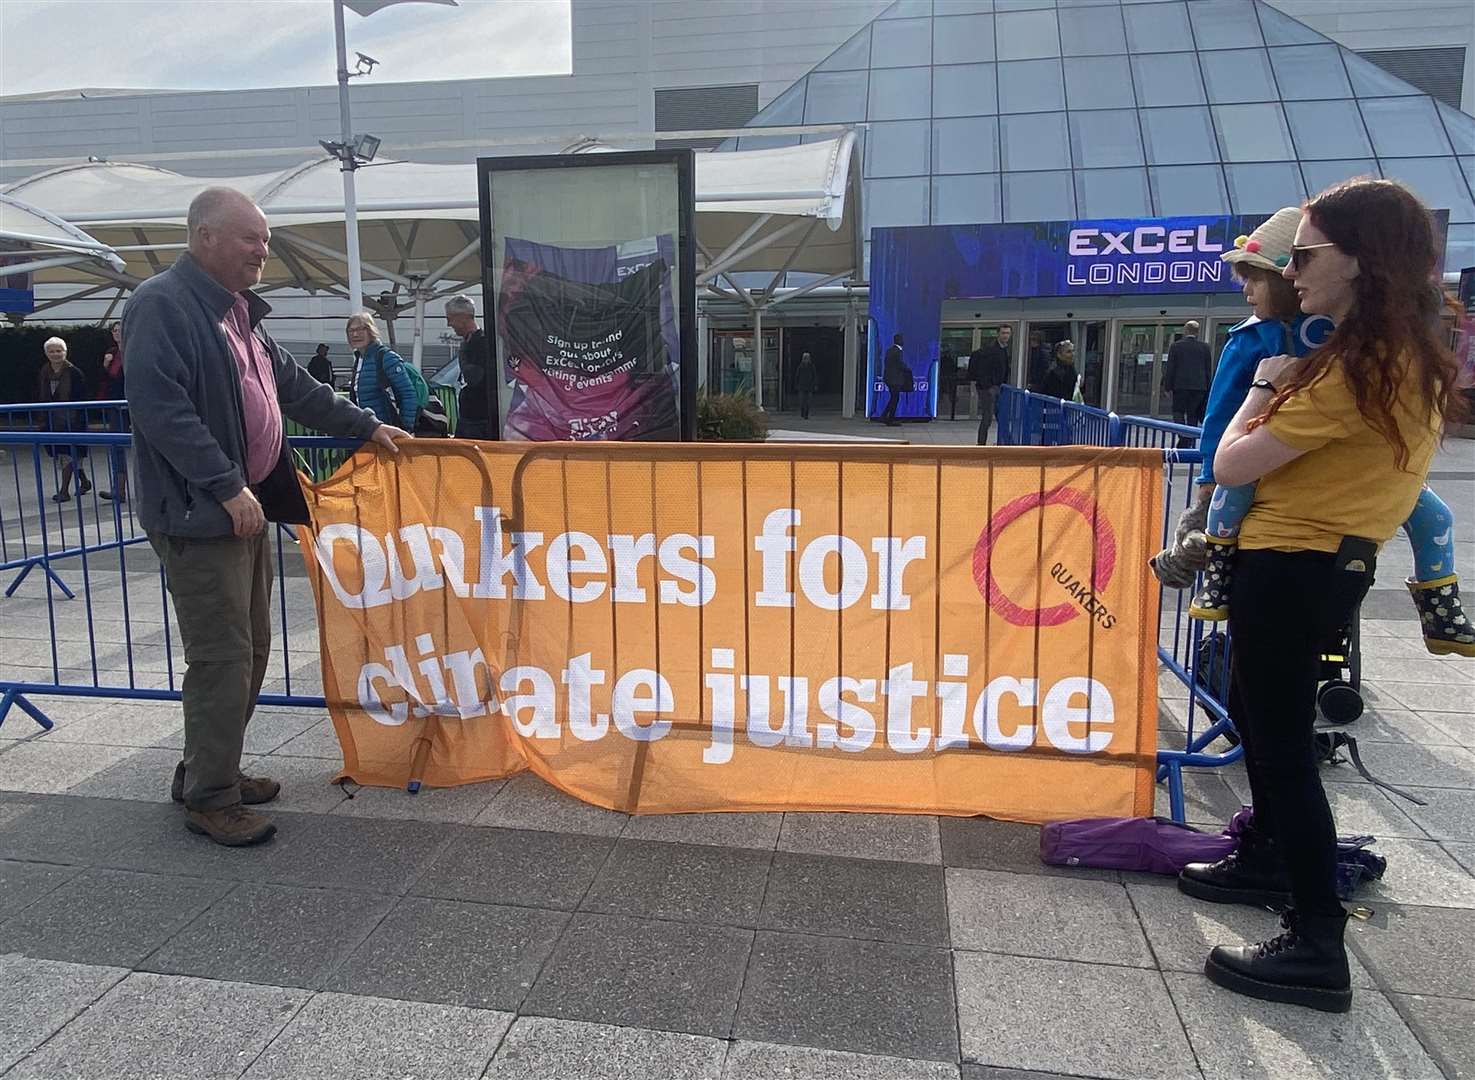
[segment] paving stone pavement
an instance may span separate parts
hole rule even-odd
[[[42,735],[19,713],[5,720],[0,753],[0,1077],[70,1080],[462,1078],[508,1080],[1054,1080],[1149,1077],[1249,1080],[1475,1078],[1475,662],[1431,659],[1418,643],[1410,605],[1392,602],[1402,557],[1393,544],[1381,570],[1388,594],[1363,624],[1369,711],[1355,726],[1369,770],[1423,797],[1423,808],[1376,789],[1343,764],[1324,772],[1342,831],[1375,833],[1389,873],[1359,898],[1373,918],[1350,923],[1355,1008],[1340,1017],[1247,1001],[1210,985],[1200,971],[1207,948],[1273,934],[1271,913],[1203,905],[1178,893],[1169,879],[1040,865],[1037,827],[983,819],[792,813],[631,817],[583,805],[530,776],[420,796],[331,785],[337,762],[331,727],[313,711],[263,710],[248,738],[249,767],[286,780],[276,839],[261,848],[227,851],[186,832],[166,790],[180,735],[177,705],[41,698],[57,727]],[[51,670],[44,605],[27,582],[23,607],[0,607],[0,665]],[[1219,825],[1247,793],[1240,767],[1189,775],[1189,818]],[[1163,742],[1182,737],[1186,700],[1165,681],[1160,724]],[[85,635],[63,647],[69,665],[87,654]],[[310,680],[313,649],[293,654]]]

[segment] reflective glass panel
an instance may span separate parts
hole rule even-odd
[[[937,18],[933,20],[933,64],[969,63],[994,60],[995,56],[993,15],[976,14]]]
[[[1475,224],[1451,225],[1448,230],[1444,266],[1444,271],[1455,271],[1475,265]]]
[[[1095,170],[1087,169],[1075,171],[1078,208],[1078,214],[1084,218],[1152,216],[1152,212],[1146,170],[1139,168]]]
[[[1365,99],[1359,103],[1378,157],[1394,157],[1448,154],[1452,151],[1430,97]]]
[[[933,115],[939,117],[985,115],[997,112],[997,102],[995,64],[944,65],[933,69]]]
[[[1045,173],[1009,173],[1004,175],[1003,204],[1003,220],[1010,222],[1045,221],[1067,219],[1076,216],[1071,172],[1066,171]]]
[[[1295,156],[1288,126],[1280,104],[1257,104],[1216,106],[1212,109],[1225,162],[1271,161],[1291,159]]]
[[[1206,102],[1196,53],[1169,53],[1136,56],[1131,59],[1138,103],[1143,106],[1165,106],[1198,104]]]
[[[980,13],[991,13],[994,9],[993,0],[934,0],[934,12],[937,16]]]
[[[1059,56],[1061,51],[1059,31],[1055,9],[1030,11],[1001,12],[995,16],[998,54],[1000,60],[1018,60]]]
[[[1005,116],[1001,118],[1000,136],[1003,168],[1007,171],[1041,170],[1071,167],[1065,113],[1058,113]]]
[[[1287,161],[1255,164],[1229,165],[1225,167],[1232,210],[1237,213],[1272,213],[1286,206],[1297,206],[1304,200],[1305,194],[1302,177],[1296,163]]]
[[[1258,46],[1263,42],[1253,5],[1249,0],[1202,0],[1189,6],[1194,37],[1198,50],[1230,49]]]
[[[1202,52],[1198,54],[1209,101],[1216,104],[1269,101],[1277,100],[1278,95],[1267,52],[1261,49]]]
[[[1302,46],[1271,48],[1270,53],[1271,62],[1283,101],[1351,97],[1351,89],[1341,59],[1339,47],[1332,45],[1308,45]]]
[[[1451,108],[1442,102],[1437,102],[1437,110],[1444,122],[1447,134],[1457,154],[1462,155],[1475,154],[1475,117],[1462,111]]]
[[[1325,40],[1320,34],[1298,21],[1272,7],[1267,3],[1260,2],[1256,4],[1260,25],[1268,45],[1290,45],[1319,43]]]
[[[899,179],[880,179],[866,181],[864,198],[867,235],[870,228],[928,224],[929,180],[925,177]]]
[[[1084,8],[1061,12],[1060,33],[1063,53],[1067,56],[1086,55],[1119,55],[1126,52],[1125,33],[1121,9],[1114,4],[1108,7]]]
[[[1193,44],[1186,7],[1182,2],[1155,4],[1131,4],[1123,7],[1128,45],[1132,52],[1157,52],[1193,49]]]
[[[1069,122],[1073,165],[1078,168],[1102,168],[1143,164],[1144,160],[1137,114],[1135,110],[1103,110],[1070,114]]]
[[[1148,162],[1152,164],[1182,164],[1219,161],[1219,155],[1209,110],[1203,107],[1140,110],[1140,114]]]
[[[1421,91],[1367,60],[1349,51],[1343,50],[1342,58],[1350,78],[1353,89],[1358,97],[1383,97],[1420,95]]]
[[[1460,159],[1461,166],[1466,175],[1467,180],[1471,187],[1475,190],[1475,156],[1462,156]]]
[[[817,71],[848,70],[864,69],[869,66],[871,34],[871,25],[869,23],[837,49],[817,67]]]
[[[1364,176],[1377,177],[1381,175],[1376,162],[1371,159],[1352,159],[1332,161],[1302,161],[1302,170],[1309,196],[1313,196],[1334,184],[1350,178]]]
[[[1085,109],[1134,107],[1136,102],[1129,68],[1122,56],[1068,58],[1065,62],[1065,77],[1069,107],[1074,110]]]
[[[1458,162],[1452,157],[1435,158],[1381,159],[1385,177],[1402,181],[1410,187],[1430,209],[1448,209],[1451,223],[1475,222],[1475,205]]]
[[[1064,107],[1064,90],[1061,61],[1057,59],[1000,62],[998,69],[1000,112],[1027,112],[1057,110]]]
[[[995,9],[1000,12],[1031,10],[1056,7],[1057,0],[995,0]]]
[[[933,172],[938,174],[997,172],[999,168],[998,133],[998,121],[994,116],[934,120],[933,125]]]
[[[853,122],[865,118],[868,73],[864,71],[855,72],[813,73],[807,79],[808,87],[804,118],[807,123]]]
[[[870,177],[882,177],[926,175],[929,171],[930,122],[922,120],[873,123],[869,126],[866,145],[865,176]]]
[[[927,18],[889,20],[886,25],[873,27],[871,54],[871,64],[872,68],[903,67],[925,65],[931,63],[931,20]]]
[[[1368,155],[1372,152],[1355,102],[1348,99],[1324,101],[1286,101],[1285,108],[1299,158],[1304,160],[1348,158]]]
[[[933,0],[897,0],[877,17],[883,20],[894,20],[929,16],[933,14]]]
[[[1221,169],[1216,165],[1197,165],[1149,168],[1150,183],[1157,216],[1172,216],[1205,213],[1229,213],[1229,204]]]
[[[926,118],[930,116],[931,68],[901,68],[897,69],[876,69],[870,72],[869,118],[873,120]]]
[[[1000,203],[1001,187],[999,174],[939,176],[932,180],[932,224],[946,224],[998,223],[1000,219]]]

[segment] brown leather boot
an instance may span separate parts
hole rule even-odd
[[[226,846],[250,846],[270,839],[276,832],[276,825],[266,816],[247,809],[239,804],[213,810],[186,810],[186,827],[192,832],[207,836],[216,843]]]
[[[281,789],[280,783],[272,779],[263,777],[250,777],[240,774],[238,781],[241,793],[241,802],[246,805],[257,805],[269,802],[277,797]],[[176,766],[171,785],[171,800],[177,803],[184,803],[185,764],[181,762]]]

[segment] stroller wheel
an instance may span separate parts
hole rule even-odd
[[[1348,682],[1338,679],[1333,679],[1325,683],[1318,692],[1317,703],[1322,715],[1329,723],[1338,725],[1351,723],[1360,717],[1364,710],[1364,702],[1359,692]]]

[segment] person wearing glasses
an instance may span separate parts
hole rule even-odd
[[[1204,571],[1203,587],[1190,603],[1190,616],[1207,621],[1226,620],[1240,526],[1254,499],[1255,484],[1216,487],[1212,461],[1225,429],[1247,394],[1260,360],[1269,355],[1303,353],[1325,340],[1333,320],[1313,313],[1302,314],[1298,294],[1282,273],[1292,260],[1295,231],[1303,216],[1299,208],[1283,208],[1223,256],[1240,280],[1255,315],[1232,328],[1214,380],[1199,447],[1204,461],[1198,479],[1200,495],[1182,517],[1176,546],[1155,557],[1151,564],[1163,584],[1178,588],[1191,587],[1195,571]],[[1414,550],[1414,575],[1407,583],[1419,612],[1426,650],[1435,655],[1475,656],[1475,628],[1462,609],[1455,563],[1452,511],[1426,484],[1403,528]]]
[[[1233,642],[1228,707],[1241,736],[1254,807],[1255,832],[1233,855],[1217,863],[1189,865],[1179,878],[1183,892],[1221,902],[1285,905],[1281,934],[1257,945],[1213,948],[1205,964],[1206,976],[1223,987],[1252,997],[1339,1012],[1350,1009],[1352,991],[1343,937],[1346,916],[1336,892],[1336,834],[1314,751],[1315,696],[1325,640],[1351,619],[1372,581],[1380,546],[1410,517],[1445,425],[1461,412],[1455,359],[1437,334],[1435,293],[1429,286],[1437,255],[1429,213],[1406,188],[1390,180],[1358,179],[1331,187],[1307,203],[1283,271],[1308,316],[1326,316],[1335,326],[1326,342],[1305,356],[1277,355],[1259,361],[1249,390],[1214,452],[1214,473],[1221,485],[1256,485],[1242,524],[1227,614]]]

